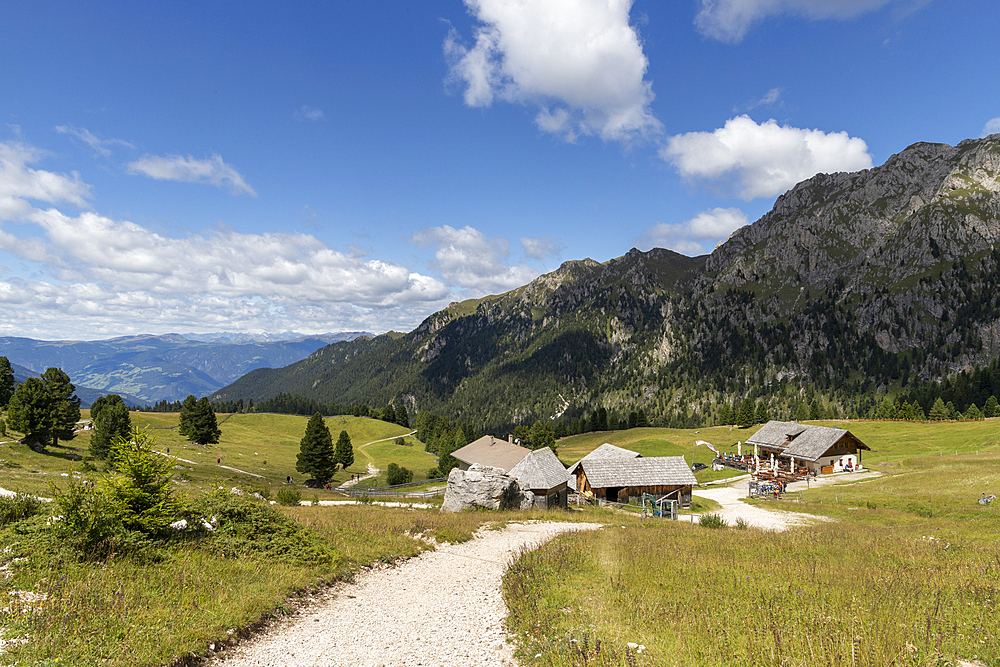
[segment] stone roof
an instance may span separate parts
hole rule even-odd
[[[568,471],[548,446],[530,452],[509,471],[510,475],[532,490],[549,490],[568,482]]]
[[[638,458],[642,456],[637,452],[612,445],[608,443],[604,443],[586,455],[580,460],[570,466],[567,472],[570,476],[569,481],[569,487],[576,492],[576,479],[575,474],[577,469],[583,461],[597,459],[632,458]]]
[[[860,449],[871,449],[845,429],[808,425],[791,422],[770,421],[745,442],[749,445],[756,445],[781,450],[778,454],[803,460],[816,461],[827,451],[845,437],[851,438]]]
[[[505,471],[509,471],[527,455],[531,450],[501,439],[486,435],[451,453],[454,458],[468,465],[476,463],[486,466],[501,468]]]
[[[696,484],[696,479],[682,456],[666,457],[624,458],[582,460],[580,463],[592,488],[622,487],[627,486],[683,485]]]

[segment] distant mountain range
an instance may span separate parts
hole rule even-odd
[[[641,408],[662,424],[710,423],[722,404],[749,397],[763,401],[774,415],[785,416],[799,403],[819,401],[834,415],[861,414],[877,393],[909,387],[919,380],[939,380],[998,360],[1000,350],[1000,134],[955,145],[918,143],[891,157],[883,166],[854,173],[819,174],[779,197],[770,213],[736,232],[708,256],[689,258],[664,249],[630,253],[602,264],[589,259],[564,263],[559,269],[509,293],[455,304],[429,317],[412,332],[334,343],[287,367],[255,370],[216,393],[216,398],[261,400],[284,391],[326,402],[394,404],[468,420],[488,427],[584,414],[600,406],[619,411]]]
[[[284,366],[304,358],[325,345],[372,335],[364,332],[343,332],[308,336],[295,336],[291,334],[269,334],[149,335],[122,337],[97,341],[46,341],[14,337],[0,337],[0,356],[6,356],[14,366],[16,379],[23,380],[26,375],[36,375],[51,367],[62,367],[77,387],[77,394],[86,406],[101,394],[117,393],[134,405],[152,404],[162,400],[170,401],[181,400],[191,394],[198,396],[208,395],[250,371],[258,368]]]

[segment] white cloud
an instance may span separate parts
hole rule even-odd
[[[553,236],[546,236],[534,238],[524,237],[520,239],[525,256],[532,259],[543,260],[549,257],[558,257],[566,247]]]
[[[800,16],[815,20],[826,19],[847,19],[880,8],[893,0],[699,0],[700,8],[695,19],[696,28],[706,36],[725,42],[735,43],[741,41],[750,27],[768,17],[788,14]]]
[[[687,255],[698,255],[706,253],[709,249],[701,243],[709,240],[712,247],[720,240],[725,239],[736,230],[748,224],[748,218],[743,211],[733,208],[715,208],[701,213],[692,219],[680,224],[659,223],[646,229],[637,241],[638,247],[645,250],[654,247],[668,248]]]
[[[773,119],[759,125],[746,115],[727,120],[724,127],[711,132],[693,132],[671,137],[660,153],[661,157],[674,165],[682,176],[688,179],[723,183],[723,190],[733,187],[744,200],[778,195],[801,181],[821,172],[855,171],[872,167],[872,158],[863,139],[850,137],[846,132],[825,132],[778,125]]]
[[[980,137],[984,137],[996,133],[1000,133],[1000,117],[997,117],[990,120],[985,124]]]
[[[303,105],[293,114],[296,121],[314,121],[325,120],[325,116],[322,110],[307,105]]]
[[[751,109],[763,106],[769,106],[774,104],[779,100],[782,90],[779,88],[772,88],[761,98],[751,104]]]
[[[228,187],[233,195],[246,194],[256,197],[256,193],[234,167],[225,163],[219,154],[214,154],[211,158],[202,160],[176,155],[162,157],[148,155],[127,164],[127,172],[134,174],[142,174],[157,180],[169,180],[174,181],[211,184],[217,187]]]
[[[539,275],[539,271],[525,265],[511,266],[506,261],[510,253],[509,243],[503,237],[489,239],[481,232],[469,226],[458,229],[445,225],[425,230],[414,235],[410,242],[423,247],[436,247],[435,258],[431,266],[442,275],[446,283],[464,288],[477,295],[501,293],[528,283]]]
[[[126,141],[118,139],[101,139],[85,128],[77,128],[73,126],[60,125],[55,127],[56,131],[63,134],[67,134],[82,141],[92,148],[96,154],[106,157],[111,155],[112,151],[107,146],[123,146],[129,148],[134,148],[134,145]]]
[[[90,186],[82,182],[78,173],[74,172],[70,175],[35,169],[28,166],[40,161],[45,153],[38,149],[20,142],[0,142],[0,220],[8,220],[17,219],[29,213],[32,207],[29,201],[33,200],[50,204],[67,203],[83,208],[88,206],[87,200],[91,197]]]
[[[548,0],[540,3],[521,0],[464,0],[469,10],[478,21],[474,45],[466,47],[455,29],[450,30],[443,47],[449,66],[449,81],[465,84],[464,103],[474,107],[489,107],[495,98],[510,102],[532,105],[539,109],[535,122],[539,128],[573,142],[579,135],[598,135],[607,140],[630,142],[661,132],[661,125],[649,109],[654,96],[651,83],[644,79],[648,64],[638,34],[628,21],[632,0]]]
[[[321,332],[335,330],[363,330],[408,329],[455,297],[443,282],[391,261],[368,258],[357,252],[341,252],[311,235],[286,233],[250,234],[224,229],[183,236],[164,235],[129,221],[116,220],[87,209],[75,215],[49,205],[68,204],[86,208],[91,189],[75,173],[71,176],[30,168],[44,153],[20,142],[0,143],[0,221],[15,221],[19,224],[0,227],[0,253],[20,259],[5,266],[0,284],[0,334],[53,338],[82,338],[148,332],[223,330]]]

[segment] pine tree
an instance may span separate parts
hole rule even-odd
[[[758,402],[755,414],[755,423],[759,424],[763,424],[769,421],[770,419],[765,400],[762,400]]]
[[[808,404],[805,401],[801,402],[796,410],[796,421],[804,421],[810,419],[810,409]]]
[[[297,457],[296,468],[299,473],[310,475],[320,484],[324,484],[332,478],[338,464],[335,459],[331,433],[325,423],[321,414],[317,412],[312,416],[307,424],[304,435],[300,442],[300,451]]]
[[[985,405],[983,412],[984,417],[990,418],[1000,416],[1000,402],[999,404],[995,395],[991,395]]]
[[[58,440],[71,440],[75,434],[75,427],[81,416],[80,405],[81,401],[75,394],[75,387],[66,373],[58,368],[49,368],[40,376],[51,398],[53,411],[52,444],[56,445]]]
[[[194,395],[190,395],[184,399],[181,406],[179,418],[178,434],[189,437],[190,433],[192,419],[197,405],[197,400]]]
[[[971,420],[978,420],[982,418],[982,414],[974,402],[966,412],[966,419]]]
[[[381,420],[391,423],[396,423],[396,412],[392,405],[388,404],[382,412]]]
[[[0,408],[6,408],[10,401],[16,388],[16,382],[11,365],[7,357],[0,355]]]
[[[949,419],[950,417],[949,413],[945,404],[941,397],[938,397],[935,401],[931,408],[929,416],[931,421],[940,421]]]
[[[531,428],[528,436],[529,446],[532,449],[540,449],[547,446],[555,451],[556,447],[554,434],[549,424],[536,421]]]
[[[23,442],[33,449],[41,452],[50,441],[53,421],[53,415],[50,396],[41,379],[30,377],[18,386],[9,402],[7,418],[9,428],[24,434]]]
[[[128,409],[121,397],[115,394],[105,396],[102,396],[95,400],[91,407],[90,412],[93,425],[93,430],[89,449],[92,456],[102,460],[107,459],[111,452],[113,439],[117,438],[128,439],[132,432],[132,425]]]
[[[186,434],[189,440],[201,445],[218,443],[221,434],[214,411],[206,396],[196,401],[188,416]]]
[[[754,411],[754,403],[748,396],[741,402],[737,417],[737,425],[741,428],[747,428],[753,425]]]
[[[339,463],[344,470],[354,464],[354,455],[353,448],[349,434],[344,430],[342,430],[336,444],[334,458],[335,463]]]

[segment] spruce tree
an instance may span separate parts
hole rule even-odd
[[[754,411],[754,405],[752,400],[748,397],[741,402],[738,413],[737,419],[737,423],[740,428],[747,428],[753,425]]]
[[[185,436],[190,436],[191,423],[196,409],[197,399],[192,395],[188,395],[184,400],[181,406],[179,418],[178,434]]]
[[[944,402],[941,397],[938,397],[932,405],[929,416],[931,421],[940,421],[949,419],[950,416]]]
[[[989,418],[1000,416],[1000,402],[999,404],[995,395],[991,395],[985,405],[983,412],[983,416]]]
[[[300,451],[297,457],[296,470],[302,474],[311,475],[319,484],[324,484],[332,478],[337,468],[331,434],[319,411],[312,416],[307,424],[304,435],[300,442]]]
[[[90,446],[90,454],[96,458],[103,460],[108,458],[111,453],[112,443],[115,438],[128,439],[132,433],[132,425],[128,409],[121,397],[115,394],[101,396],[92,404],[90,413],[93,424],[93,430]]]
[[[354,463],[354,455],[353,448],[350,437],[346,430],[342,430],[338,438],[335,449],[334,458],[335,464],[340,464],[341,468],[345,470]]]
[[[754,419],[755,423],[760,424],[766,423],[770,419],[765,400],[758,401]]]
[[[52,444],[56,445],[58,440],[69,440],[74,437],[76,424],[80,421],[81,416],[80,405],[81,401],[75,394],[75,387],[71,382],[69,376],[59,368],[49,368],[41,376],[42,380],[51,399],[52,419]]]
[[[16,382],[11,365],[7,357],[0,355],[0,408],[6,408],[16,389]]]
[[[188,413],[186,433],[189,439],[200,445],[210,444],[218,444],[221,434],[214,411],[206,396],[196,401],[194,406]]]

